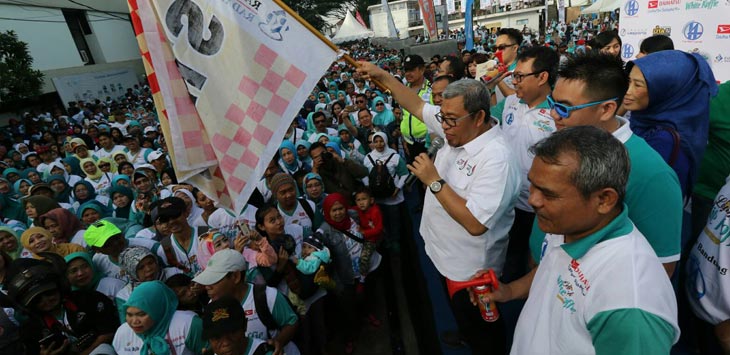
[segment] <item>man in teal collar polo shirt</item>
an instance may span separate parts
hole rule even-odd
[[[542,244],[540,265],[523,278],[500,286],[498,290],[485,296],[488,301],[501,302],[528,297],[515,329],[512,354],[562,353],[569,354],[668,354],[672,345],[678,340],[677,307],[673,289],[659,259],[645,238],[629,219],[627,206],[623,203],[630,169],[629,156],[623,144],[609,133],[596,127],[580,126],[562,130],[541,141],[532,148],[535,158],[528,176],[531,183],[529,201],[535,211],[539,227],[547,233]]]

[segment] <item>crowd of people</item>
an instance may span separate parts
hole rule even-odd
[[[176,178],[147,85],[134,86],[121,97],[73,103],[65,110],[25,114],[2,132],[0,192],[0,284],[2,288],[0,350],[15,354],[327,354],[351,353],[362,326],[379,327],[382,321],[373,312],[373,286],[402,250],[408,217],[417,219],[427,255],[445,282],[471,280],[493,270],[500,278],[499,288],[476,296],[471,287],[455,292],[449,302],[458,326],[456,343],[463,341],[477,354],[502,354],[508,351],[507,332],[513,333],[512,354],[575,353],[666,354],[689,329],[715,329],[716,339],[690,342],[709,354],[716,348],[730,353],[730,303],[723,245],[730,229],[729,186],[728,82],[718,87],[709,65],[698,55],[675,51],[666,37],[647,37],[639,58],[624,64],[619,55],[621,37],[609,29],[589,39],[579,52],[526,39],[523,30],[504,28],[489,34],[485,51],[443,54],[426,59],[360,43],[347,48],[361,62],[355,66],[336,61],[307,98],[242,211],[232,211],[217,205],[209,195]],[[476,304],[504,302],[527,298],[515,329],[508,329],[503,318],[485,323]],[[497,59],[506,69],[490,81],[476,75],[476,65]],[[684,308],[695,315],[684,324],[677,313]],[[331,349],[335,338],[341,339],[343,348]],[[693,225],[683,236],[682,224]]]

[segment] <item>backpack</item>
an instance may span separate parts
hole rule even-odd
[[[370,190],[371,190],[373,197],[378,198],[387,198],[392,196],[396,189],[394,178],[390,174],[387,167],[387,164],[396,153],[392,153],[385,162],[379,161],[375,162],[369,154],[367,157],[373,166],[368,176]]]

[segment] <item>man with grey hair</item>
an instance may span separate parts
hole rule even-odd
[[[680,335],[677,319],[677,306],[672,286],[654,250],[628,217],[628,208],[624,202],[630,167],[629,156],[623,144],[606,131],[593,126],[578,126],[563,129],[537,143],[532,149],[535,155],[528,177],[531,184],[529,202],[535,210],[539,227],[547,233],[542,245],[542,262],[526,276],[483,296],[481,302],[500,302],[528,298],[517,323],[511,354],[559,353],[564,354],[667,354]]]
[[[401,106],[423,120],[431,132],[444,139],[449,143],[440,150],[434,162],[425,154],[420,154],[408,168],[420,181],[429,186],[425,197],[420,232],[424,240],[426,253],[442,276],[453,281],[469,281],[479,270],[492,268],[499,275],[504,264],[509,232],[514,219],[514,208],[521,180],[518,165],[496,121],[490,117],[489,91],[481,82],[468,79],[453,82],[446,87],[440,107],[425,103],[415,94],[387,73],[371,63],[360,63],[359,72],[384,84]],[[504,332],[502,319],[492,322],[484,322],[477,308],[470,304],[466,290],[461,290],[453,295],[451,306],[461,333],[475,354],[503,354],[505,345]]]

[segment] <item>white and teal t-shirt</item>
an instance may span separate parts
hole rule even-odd
[[[274,320],[280,327],[288,325],[294,325],[297,321],[297,316],[287,302],[283,295],[274,288],[270,287],[266,287],[266,294],[267,304],[270,310]],[[247,293],[242,303],[241,302],[246,318],[247,324],[246,335],[251,338],[259,339],[264,341],[270,339],[270,337],[266,327],[260,319],[256,310],[253,289],[253,285],[249,284]],[[294,344],[291,342],[284,346],[284,350],[287,355],[298,355],[299,351]],[[276,335],[272,333],[272,337]]]
[[[730,263],[730,176],[715,199],[706,225],[692,249],[687,267],[688,278],[686,285],[689,302],[695,314],[702,320],[715,325],[730,318],[730,280],[728,274]]]
[[[285,225],[294,224],[299,225],[303,228],[304,236],[309,236],[313,234],[312,226],[313,226],[312,220],[310,219],[305,210],[302,206],[302,200],[297,200],[296,208],[292,211],[286,211],[278,205],[278,209],[284,219]],[[304,200],[304,203],[309,203],[312,211],[316,211],[316,207],[314,203],[308,200]]]
[[[201,319],[192,311],[176,311],[173,317],[165,339],[171,347],[171,354],[184,355],[193,355],[202,353],[202,350],[205,345],[202,335],[203,328]],[[125,321],[118,329],[114,337],[112,344],[115,350],[118,355],[139,355],[143,342],[142,338],[135,334],[128,324]]]
[[[672,345],[678,340],[680,332],[677,321],[677,304],[672,286],[660,261],[649,244],[628,218],[627,209],[624,205],[624,211],[605,227],[593,234],[574,242],[565,243],[562,235],[546,234],[542,249],[542,259],[532,283],[529,296],[517,323],[511,354],[620,354],[625,355],[668,354]]]

